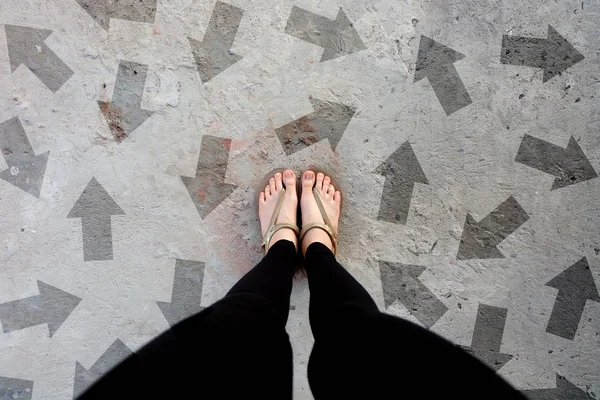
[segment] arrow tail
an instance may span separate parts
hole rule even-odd
[[[511,196],[502,203],[482,220],[477,224],[481,227],[493,234],[499,243],[511,234],[530,218],[529,216],[516,200],[514,197]]]
[[[2,325],[3,331],[5,333],[23,329],[45,323],[43,303],[42,303],[40,295],[5,303],[0,305],[0,321]]]
[[[500,351],[507,315],[507,309],[481,304],[479,304],[471,346],[472,350],[489,351],[497,353]]]
[[[562,170],[561,165],[565,165],[568,161],[568,155],[565,149],[538,138],[525,134],[518,151],[515,160],[517,162],[555,176],[559,176]]]
[[[435,94],[447,115],[450,115],[471,104],[472,100],[455,67],[451,64],[447,64],[439,67],[435,72],[429,72],[427,76]]]
[[[141,107],[148,67],[149,66],[127,61],[120,61],[112,101],[113,105],[122,109],[125,114],[127,109],[134,111],[138,111]]]
[[[285,32],[286,33],[297,38],[322,47],[326,47],[327,38],[339,34],[335,28],[335,21],[311,12],[307,10],[294,6],[286,25]]]
[[[239,8],[223,2],[218,1],[216,4],[203,40],[204,44],[219,52],[226,53],[232,46],[234,41],[243,16],[243,10]]]
[[[19,118],[15,117],[0,124],[0,144],[2,147],[2,153],[6,161],[9,166],[19,160],[26,158],[35,156],[34,151],[26,134],[20,122]]]
[[[71,78],[74,73],[52,50],[44,44],[42,44],[42,51],[38,53],[35,59],[30,61],[27,66],[52,92],[56,92]]]
[[[83,241],[84,261],[92,261],[113,260],[113,244],[112,237],[111,216],[108,214],[97,214],[88,216],[82,217],[82,231]]]
[[[378,220],[400,224],[406,224],[410,207],[414,184],[410,183],[406,184],[396,184],[386,179],[380,204],[378,215]]]
[[[504,64],[519,65],[537,68],[545,68],[547,49],[546,51],[547,39],[526,37],[504,35],[502,43],[501,63]]]

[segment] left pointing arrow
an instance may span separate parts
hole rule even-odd
[[[55,92],[59,90],[67,80],[69,80],[74,73],[44,42],[52,33],[53,31],[12,25],[5,25],[5,29],[9,56],[11,67],[11,72],[13,72],[22,64],[26,65],[51,91]]]
[[[13,118],[0,124],[0,142],[1,150],[5,160],[8,165],[8,169],[0,172],[0,178],[6,181],[32,195],[39,198],[48,158],[49,151],[35,156],[34,151],[24,130],[18,118]]]
[[[50,336],[53,336],[79,303],[82,299],[50,285],[37,281],[39,291],[39,295],[6,303],[0,304],[0,322],[5,333],[30,327],[42,324],[47,324]]]
[[[113,252],[111,215],[124,215],[125,213],[99,183],[95,178],[92,178],[75,204],[66,218],[82,218],[82,224],[84,261],[113,260]]]

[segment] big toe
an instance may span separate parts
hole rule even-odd
[[[287,192],[291,194],[295,194],[296,192],[296,177],[293,171],[291,170],[285,170],[283,174],[283,182],[285,186]]]
[[[307,189],[312,190],[313,187],[315,183],[315,175],[313,171],[306,171],[303,175],[302,179],[302,183],[303,187]]]

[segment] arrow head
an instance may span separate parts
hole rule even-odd
[[[30,194],[37,198],[40,198],[41,189],[43,182],[48,159],[49,155],[49,151],[36,156],[28,156],[23,159],[14,159],[16,162],[9,164],[9,168],[0,172],[0,178]]]
[[[237,189],[237,185],[222,182],[224,178],[218,174],[208,172],[193,178],[184,176],[180,176],[197,209],[202,219],[204,219],[221,203]]]
[[[81,300],[80,298],[57,288],[40,281],[37,281],[38,287],[40,294],[45,316],[51,338],[62,324],[70,315]]]
[[[406,141],[376,169],[376,173],[383,176],[388,180],[392,180],[393,183],[397,185],[408,183],[410,184],[415,183],[429,184],[427,178],[419,163],[417,158],[409,142]]]
[[[82,218],[97,215],[124,215],[125,213],[99,183],[95,178],[92,178],[75,204],[66,218]]]
[[[203,84],[209,81],[239,61],[244,58],[237,54],[230,52],[229,48],[232,43],[219,43],[215,44],[212,40],[205,40],[201,42],[191,38],[188,38],[195,60],[196,65]]]
[[[564,161],[566,165],[559,165],[560,176],[557,176],[551,189],[552,190],[561,188],[588,180],[599,177],[586,156],[573,136],[571,136],[569,143],[565,151],[566,155]]]
[[[45,46],[44,41],[52,34],[52,30],[38,29],[13,25],[5,25],[6,38],[11,68],[11,72],[13,72],[22,64],[26,64],[28,60],[35,57],[38,52],[35,46]]]
[[[336,40],[330,40],[328,44],[324,49],[320,62],[326,61],[367,49],[359,34],[356,30],[344,11],[340,7],[335,23],[335,30],[337,31]]]
[[[509,361],[513,358],[513,355],[490,351],[486,351],[474,350],[467,347],[462,347],[465,351],[477,358],[495,371],[499,370]]]
[[[551,280],[545,285],[570,294],[575,297],[600,302],[600,295],[596,286],[586,256],[580,260]]]
[[[99,107],[109,126],[111,132],[116,142],[119,143],[126,139],[130,135],[149,118],[155,113],[153,111],[145,110],[136,105],[134,105],[128,109],[124,109],[110,102],[98,101]]]
[[[424,272],[426,268],[425,266],[410,265],[400,264],[396,264],[380,261],[380,269],[381,279],[384,297],[384,304],[386,309],[394,303],[398,299],[397,290],[406,287],[406,275],[411,278],[416,280]]]
[[[497,241],[493,232],[490,232],[485,226],[481,226],[471,215],[470,213],[467,213],[462,235],[457,254],[457,259],[461,260],[474,259],[483,259],[504,258],[504,256],[496,246]]]
[[[565,399],[572,400],[578,400],[593,399],[591,396],[581,389],[567,380],[565,377],[556,374],[556,383],[558,395],[554,398],[557,400],[561,400]],[[548,400],[555,400],[552,397]]]
[[[464,55],[434,40],[422,35],[421,37],[414,79],[414,83],[426,77],[430,74],[436,74],[444,71],[446,67],[466,57]]]
[[[549,24],[546,42],[546,56],[547,54],[546,64],[544,68],[543,82],[546,82],[575,64],[583,60],[585,57],[579,52],[562,36],[551,26]]]
[[[24,400],[31,400],[33,392],[34,381],[26,380],[1,376],[0,377],[0,395],[1,395],[0,399],[5,400],[13,399]]]

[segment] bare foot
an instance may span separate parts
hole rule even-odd
[[[264,191],[259,194],[259,217],[263,238],[267,230],[275,209],[280,192],[285,188],[285,196],[276,224],[281,223],[290,223],[295,225],[297,222],[297,217],[298,198],[296,188],[296,177],[293,171],[287,170],[282,173],[277,173],[270,180]],[[271,247],[280,240],[287,240],[292,241],[297,249],[297,235],[290,229],[283,228],[277,231],[272,237],[268,246]]]
[[[337,191],[331,183],[330,178],[321,173],[316,174],[316,185],[315,182],[315,173],[312,171],[306,171],[302,177],[302,193],[300,201],[301,205],[302,225],[305,226],[310,223],[325,223],[315,199],[313,192],[313,185],[319,194],[327,214],[331,222],[333,231],[337,234],[340,214],[341,202],[342,197],[341,192]],[[311,243],[318,242],[323,244],[333,251],[334,249],[332,241],[328,234],[323,229],[315,228],[307,232],[304,237],[302,243],[302,250],[304,255]]]

